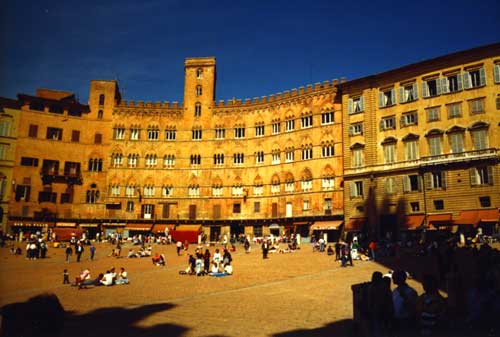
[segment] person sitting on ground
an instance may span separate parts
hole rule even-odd
[[[219,269],[218,264],[214,261],[212,264],[211,270],[210,273],[212,274],[219,273]]]
[[[232,261],[232,257],[230,253],[227,249],[224,249],[223,256],[223,266],[227,265],[225,264],[230,264]]]
[[[200,253],[198,253],[197,255],[196,253],[195,266],[194,270],[196,275],[199,276],[204,275],[203,260],[202,254]]]
[[[113,267],[110,269],[110,273],[112,277],[112,281],[114,284],[117,278],[117,274],[115,270],[115,267]]]
[[[113,285],[113,278],[112,273],[108,270],[103,276],[101,280],[100,281],[101,284],[105,286],[109,286]]]
[[[233,268],[231,264],[229,263],[224,266],[224,273],[228,275],[232,275],[233,271]]]
[[[91,276],[90,275],[90,271],[89,269],[85,269],[81,271],[80,275],[76,277],[75,281],[75,285],[77,286],[81,286],[80,285],[83,281],[90,280]]]
[[[128,275],[128,274],[123,267],[121,267],[116,282],[117,285],[129,284]]]
[[[130,249],[127,255],[127,258],[136,258],[138,257],[136,253],[135,253],[133,249]]]
[[[331,246],[330,244],[327,249],[327,255],[334,255],[334,251],[332,247]]]

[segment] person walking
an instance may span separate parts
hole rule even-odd
[[[90,254],[90,260],[92,261],[94,260],[95,250],[96,252],[96,248],[92,243],[89,248]]]
[[[66,262],[69,263],[70,261],[71,256],[73,252],[73,251],[70,245],[68,245],[65,251],[66,257]]]
[[[262,247],[263,259],[267,259],[268,258],[269,244],[267,239],[264,239],[262,245]]]
[[[76,252],[77,258],[77,262],[80,262],[81,256],[84,250],[83,246],[82,246],[81,242],[78,242],[76,246]]]

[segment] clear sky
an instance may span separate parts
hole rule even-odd
[[[344,77],[350,80],[449,53],[500,41],[500,0],[455,1],[439,0],[401,1],[335,0],[284,1],[280,0],[252,1],[223,0],[205,1],[179,0],[66,0],[38,0],[34,1],[4,0],[0,5],[0,96],[14,98],[19,93],[34,94],[37,87],[74,91],[83,103],[87,102],[90,79],[118,79],[125,100],[164,101],[182,101],[184,64],[185,57],[215,56],[217,60],[217,83],[216,100],[259,97],[317,82]]]

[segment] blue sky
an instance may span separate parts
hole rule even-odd
[[[164,101],[182,101],[184,62],[185,57],[215,56],[217,60],[217,83],[216,100],[259,97],[313,83],[343,77],[354,79],[440,55],[500,41],[500,6],[498,0],[458,1],[369,1],[363,0],[255,1],[238,1],[148,0],[24,1],[6,0],[0,6],[0,96],[15,98],[17,93],[34,94],[37,87],[74,91],[83,103],[87,103],[89,83],[93,79],[118,79],[125,100]]]

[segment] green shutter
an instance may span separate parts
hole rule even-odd
[[[364,96],[361,96],[360,99],[359,103],[360,105],[360,110],[363,111],[364,111]]]
[[[473,167],[469,169],[470,176],[470,180],[471,186],[474,186],[478,184],[477,179],[476,169],[477,168]]]
[[[435,80],[436,82],[437,95],[440,95],[442,90],[441,87],[441,81],[442,79],[440,78],[438,78]]]
[[[494,67],[494,82],[496,83],[500,83],[500,64],[495,64]]]
[[[471,88],[471,76],[469,72],[464,72],[463,76],[463,80],[464,88],[467,89]]]
[[[391,105],[395,105],[396,103],[396,92],[394,87],[391,91]]]
[[[353,112],[353,101],[352,99],[348,99],[348,114],[352,114]]]
[[[480,81],[480,85],[482,86],[486,85],[486,75],[484,67],[483,67],[479,69]]]
[[[409,192],[410,183],[409,178],[408,176],[403,176],[403,192]]]
[[[350,198],[353,198],[355,195],[355,182],[350,182],[349,187],[350,185]]]
[[[425,173],[424,174],[425,188],[428,190],[432,189],[433,185],[432,177],[432,173],[431,172],[427,172]]]
[[[458,90],[459,91],[461,91],[463,89],[463,85],[462,74],[457,74]]]
[[[420,175],[418,176],[417,177],[418,191],[422,191],[423,187],[422,186],[422,177]]]
[[[488,180],[488,184],[490,185],[494,185],[493,176],[493,166],[488,166],[487,168]]]
[[[413,84],[413,96],[414,100],[417,100],[418,98],[418,86],[416,82],[414,83]]]
[[[379,92],[378,97],[379,95],[378,99],[379,97],[378,103],[378,107],[380,108],[385,106],[385,101],[383,92]]]
[[[425,97],[429,97],[429,90],[428,85],[426,81],[422,81],[422,95],[425,99]]]
[[[442,171],[441,173],[442,187],[444,189],[446,189],[447,185],[446,184],[446,171]]]
[[[399,89],[399,103],[404,103],[406,101],[404,95],[404,89],[405,88],[401,87]]]

